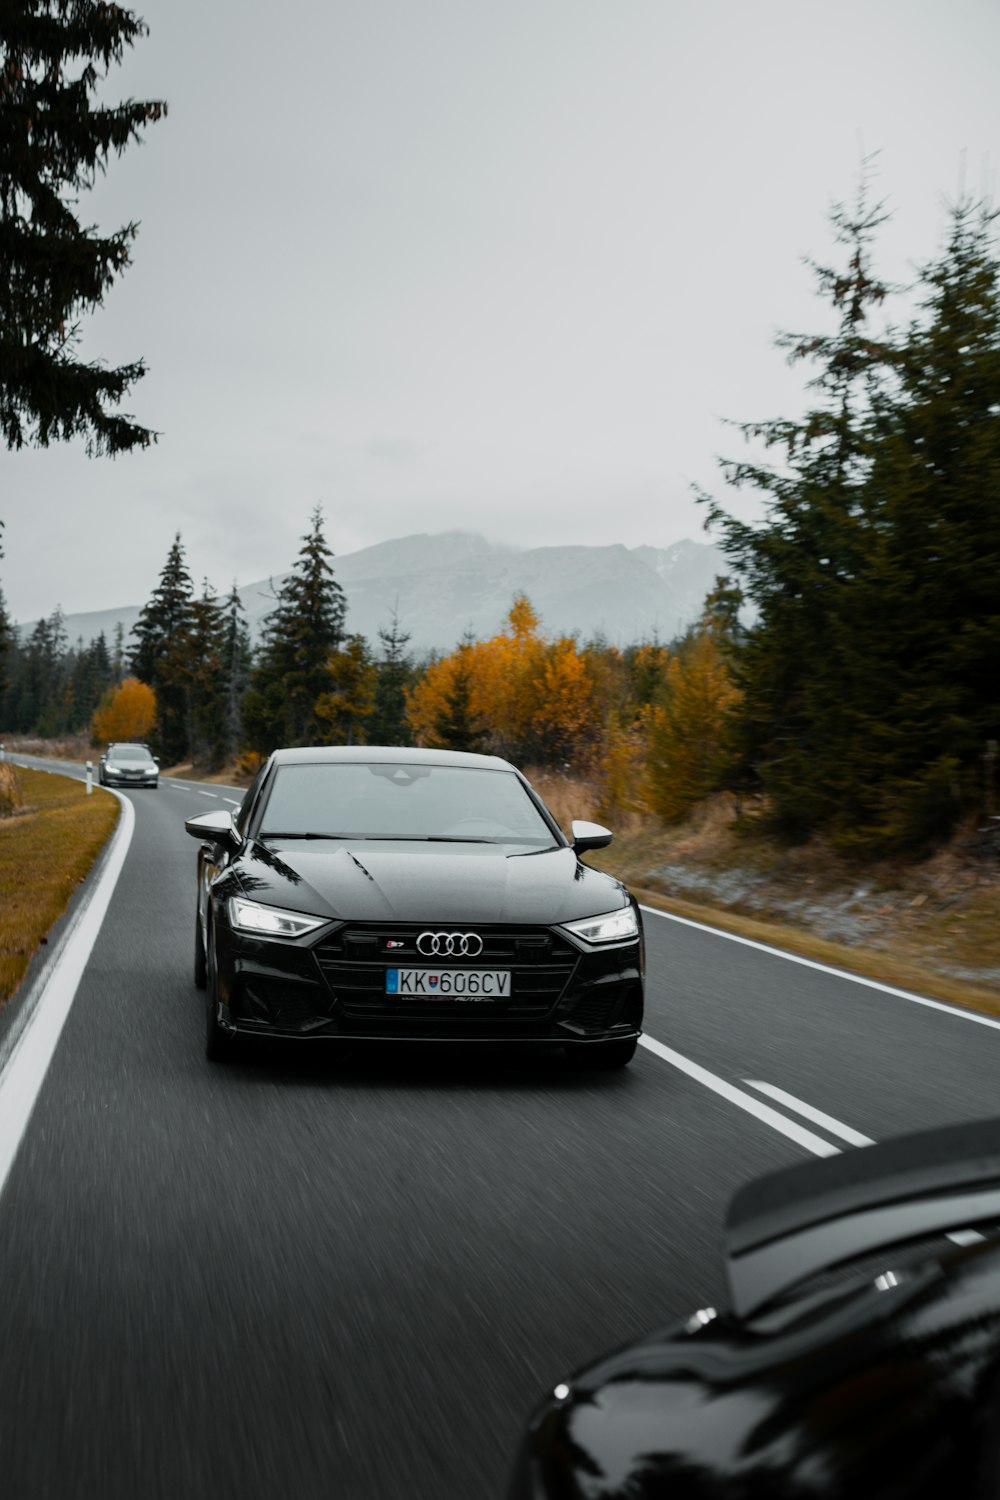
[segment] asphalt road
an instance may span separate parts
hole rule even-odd
[[[248,1048],[222,1069],[203,1059],[202,996],[191,983],[195,849],[182,818],[240,798],[233,789],[163,781],[159,790],[131,793],[137,825],[123,871],[0,1202],[0,1489],[11,1497],[183,1500],[337,1496],[339,1500],[500,1500],[525,1413],[543,1392],[597,1352],[725,1298],[719,1247],[724,1206],[735,1188],[758,1173],[804,1158],[804,1146],[749,1109],[754,1100],[830,1145],[850,1149],[837,1125],[872,1138],[993,1114],[1000,1031],[652,914],[648,916],[648,1033],[714,1078],[695,1077],[645,1048],[622,1074],[589,1077],[564,1070],[558,1056],[332,1050],[296,1045]],[[831,1119],[804,1118],[800,1104]]]

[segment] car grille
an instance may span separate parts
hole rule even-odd
[[[328,936],[313,950],[322,973],[338,1003],[338,1010],[345,1020],[423,1023],[431,1031],[439,1022],[458,1023],[474,1031],[486,1025],[516,1027],[527,1022],[544,1020],[555,1007],[576,965],[577,950],[545,929],[475,924],[474,930],[483,938],[483,952],[474,958],[429,958],[417,952],[416,939],[430,924],[349,925]],[[483,1003],[389,996],[385,995],[385,974],[388,967],[422,967],[438,969],[497,969],[511,972],[511,997]],[[442,925],[431,930],[464,931],[469,924],[453,928]],[[388,949],[389,941],[403,944],[400,948]]]

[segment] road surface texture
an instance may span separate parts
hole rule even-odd
[[[11,1500],[255,1500],[262,1496],[351,1500],[501,1500],[524,1416],[542,1393],[599,1352],[725,1298],[720,1248],[722,1215],[731,1192],[751,1177],[822,1151],[994,1112],[1000,1030],[650,913],[647,1033],[694,1067],[690,1072],[646,1047],[623,1073],[588,1077],[565,1069],[558,1053],[522,1057],[464,1049],[337,1052],[322,1045],[250,1046],[221,1068],[203,1057],[203,998],[191,982],[196,844],[183,833],[184,817],[238,803],[238,789],[162,780],[159,790],[130,792],[137,820],[126,862],[0,1201],[0,1483]]]

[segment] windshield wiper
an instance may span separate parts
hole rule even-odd
[[[504,837],[433,835],[403,835],[399,834],[367,835],[355,833],[282,832],[269,830],[258,834],[260,839],[288,839],[362,841],[459,843],[494,845],[523,843],[527,841],[514,836]]]
[[[256,836],[260,839],[291,839],[322,840],[339,840],[355,836],[343,834],[333,834],[310,832],[288,832],[267,830],[261,832]]]

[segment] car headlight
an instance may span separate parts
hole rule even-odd
[[[260,904],[233,896],[228,903],[230,923],[236,930],[286,937],[299,937],[325,924],[328,919],[289,911]]]
[[[151,763],[145,769],[145,774],[157,774],[157,769],[156,765]]]
[[[567,923],[561,925],[565,931],[589,944],[601,944],[635,937],[638,933],[638,924],[634,910],[630,905],[615,911]]]

